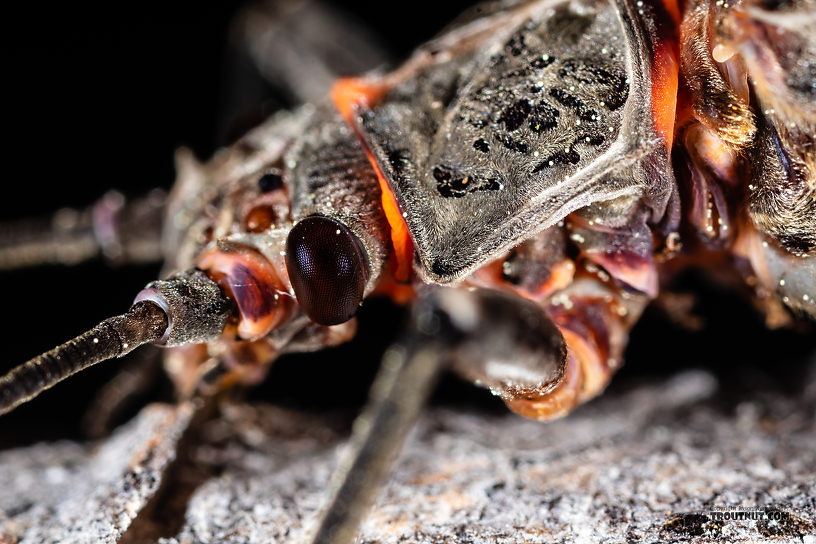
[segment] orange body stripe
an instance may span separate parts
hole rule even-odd
[[[391,231],[391,237],[395,259],[395,265],[392,272],[395,280],[399,282],[405,282],[409,281],[413,252],[413,245],[395,197],[372,155],[367,151],[369,159],[376,172],[381,190],[382,206]]]
[[[669,150],[672,146],[674,137],[675,118],[677,101],[679,67],[677,43],[662,42],[655,49],[655,56],[653,65],[652,84],[652,113],[653,121],[657,130],[663,137]]]
[[[390,227],[393,252],[395,260],[392,270],[393,279],[399,282],[405,282],[409,281],[413,254],[413,245],[406,225],[404,221],[396,199],[379,167],[370,151],[366,148],[366,154],[376,173],[381,191],[381,198],[383,210]],[[332,99],[343,116],[351,126],[355,126],[353,117],[357,108],[361,107],[369,107],[382,98],[386,91],[386,87],[360,78],[341,78],[334,85],[331,92]]]
[[[680,25],[681,18],[679,6],[677,0],[660,0],[663,6],[666,11],[670,16],[676,25]]]
[[[662,135],[669,151],[673,145],[677,100],[679,72],[679,47],[676,36],[676,29],[680,22],[680,13],[677,0],[658,0],[661,6],[669,16],[669,20],[664,19],[657,24],[667,25],[673,24],[673,29],[664,29],[663,38],[657,38],[655,42],[652,78],[652,115],[656,130]]]
[[[331,90],[331,98],[345,119],[351,123],[353,116],[355,107],[360,106],[370,106],[377,102],[385,94],[386,90],[384,85],[377,84],[363,78],[349,77],[338,79],[334,84]]]

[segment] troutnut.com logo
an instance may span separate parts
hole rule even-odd
[[[661,532],[682,536],[723,536],[738,531],[748,529],[748,533],[755,533],[767,537],[804,537],[816,534],[816,526],[805,517],[799,516],[791,510],[777,507],[741,507],[713,507],[708,510],[675,514],[663,525]]]

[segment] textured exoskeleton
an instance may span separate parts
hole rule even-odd
[[[244,282],[231,272],[248,248],[261,253],[274,272],[258,272],[279,295],[279,310],[253,315],[252,293],[232,290],[241,311],[238,336],[265,344],[264,354],[340,341],[352,332],[321,328],[299,320],[283,256],[290,227],[311,214],[334,219],[349,228],[365,251],[365,296],[378,290],[400,299],[411,298],[411,283],[488,287],[536,301],[560,328],[567,346],[560,368],[541,375],[513,371],[508,377],[478,377],[519,412],[541,418],[553,417],[601,391],[620,361],[628,330],[649,300],[657,296],[661,271],[673,272],[675,253],[697,261],[711,258],[710,252],[736,253],[752,262],[742,272],[760,277],[756,289],[767,305],[776,303],[767,295],[778,290],[790,306],[812,312],[813,261],[810,241],[813,174],[808,167],[808,131],[794,132],[802,142],[778,139],[773,117],[753,110],[739,95],[752,68],[749,52],[738,58],[726,36],[716,46],[733,50],[725,68],[717,68],[714,57],[690,51],[714,40],[705,21],[712,7],[689,6],[681,26],[676,6],[617,3],[530,2],[513,5],[459,25],[418,50],[403,66],[388,74],[341,80],[333,90],[334,105],[312,105],[275,117],[202,169],[184,159],[170,208],[177,225],[169,234],[184,236],[167,271],[197,266],[223,277],[222,282]],[[797,192],[790,208],[801,219],[787,222],[788,235],[770,225],[780,214],[758,211],[778,203],[769,193],[790,194],[791,179],[812,193]],[[256,181],[266,174],[281,176],[281,190],[261,195]],[[761,149],[763,160],[748,172],[747,156]],[[689,167],[674,171],[670,155],[676,140],[678,161]],[[801,92],[789,98],[814,107]],[[794,162],[785,144],[802,157]],[[797,116],[806,127],[807,110]],[[258,227],[249,223],[266,216]]]
[[[338,80],[327,97],[275,115],[203,165],[183,150],[177,155],[178,179],[167,201],[163,238],[164,274],[181,279],[151,285],[136,298],[162,307],[168,332],[158,340],[175,347],[166,354],[167,368],[182,396],[205,394],[237,384],[250,385],[262,380],[270,363],[284,352],[314,350],[348,340],[355,332],[355,309],[371,294],[415,305],[406,334],[390,354],[374,394],[375,408],[361,428],[354,457],[315,539],[320,542],[347,542],[399,442],[442,365],[491,390],[519,414],[544,420],[560,416],[601,392],[621,363],[629,329],[676,271],[689,266],[727,266],[752,290],[772,325],[783,324],[792,314],[816,316],[816,10],[808,0],[771,6],[760,2],[538,0],[490,3],[464,17],[393,70]],[[216,283],[234,310],[224,325],[219,304],[211,328],[192,339],[172,330],[186,325],[172,298],[207,281]],[[107,240],[124,228],[113,219],[104,223]]]

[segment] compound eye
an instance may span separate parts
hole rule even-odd
[[[305,218],[297,223],[289,233],[286,244],[286,266],[299,306],[314,322],[324,325],[334,325],[342,323],[354,316],[362,300],[368,276],[366,261],[359,239],[343,224],[326,216],[313,215]]]

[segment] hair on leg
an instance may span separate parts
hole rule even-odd
[[[95,203],[82,210],[63,208],[47,218],[18,221],[12,223],[0,224],[0,270],[10,270],[43,265],[73,265],[102,256],[112,264],[119,265],[157,262],[163,259],[161,236],[166,200],[166,193],[157,189],[140,198],[127,199],[120,193],[111,190]]]

